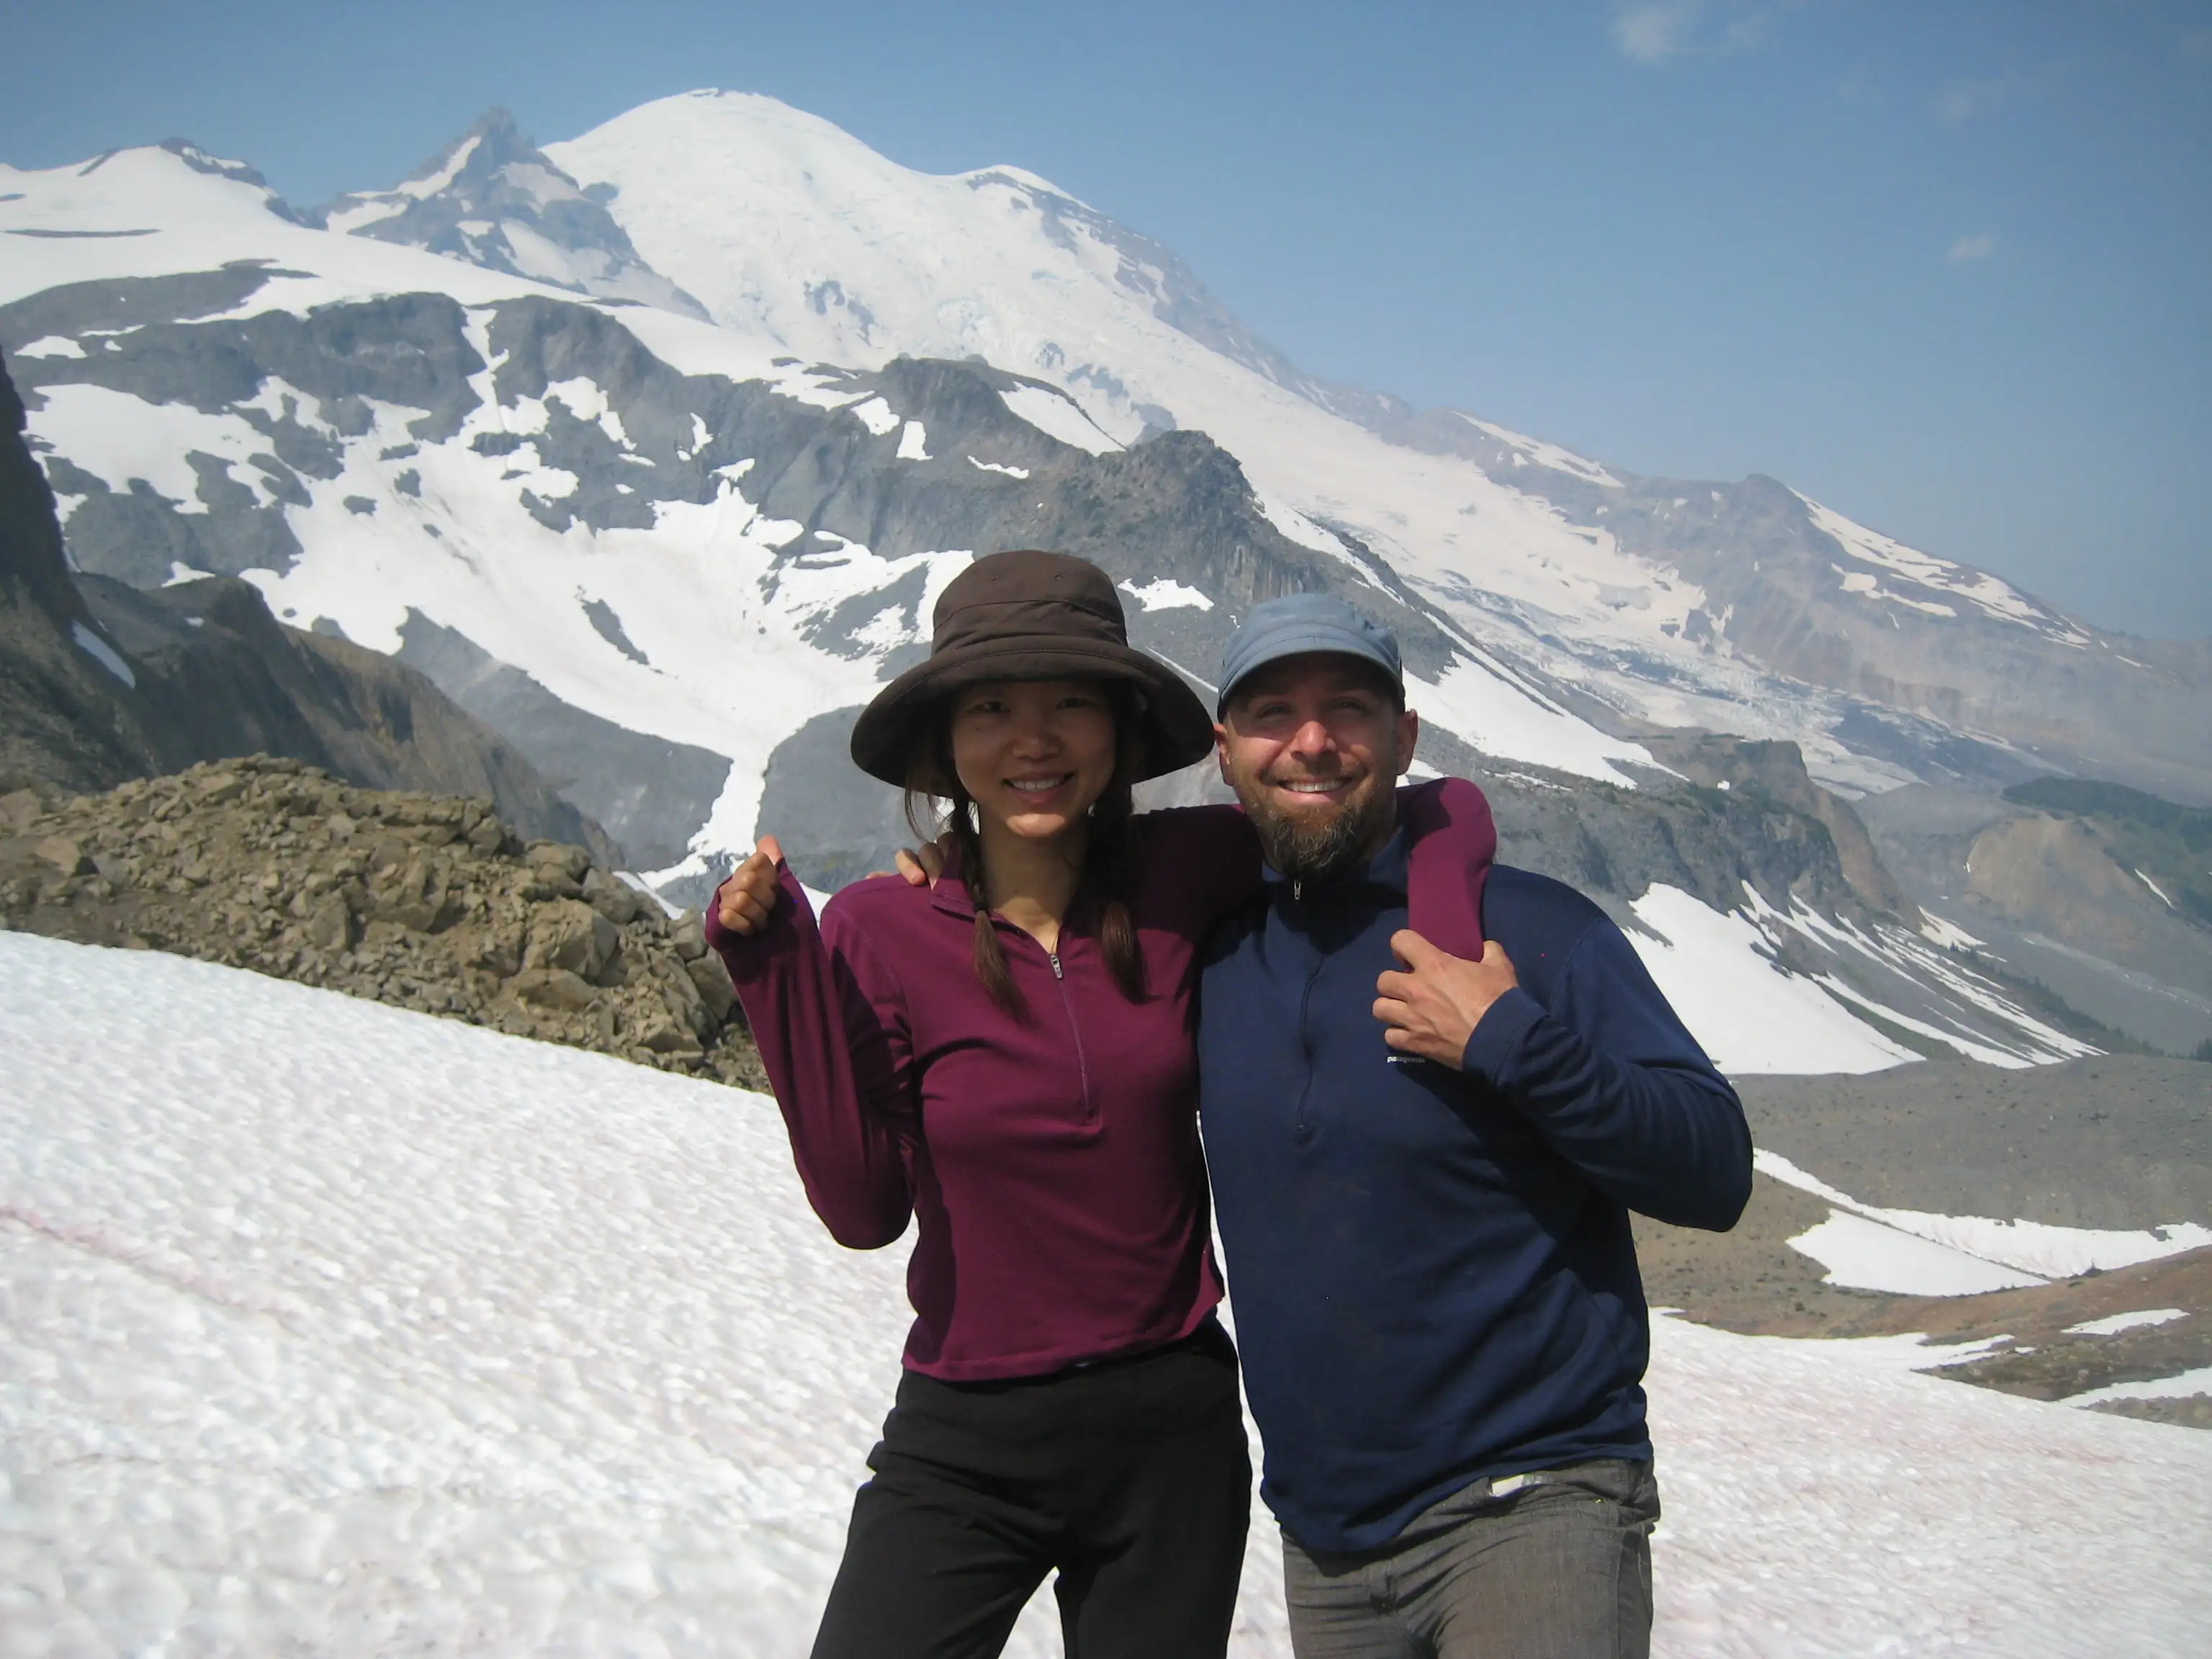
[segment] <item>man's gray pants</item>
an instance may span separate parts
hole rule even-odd
[[[1285,1533],[1283,1541],[1286,1598],[1296,1659],[1647,1659],[1652,1619],[1650,1537],[1661,1510],[1651,1464],[1604,1459],[1535,1475],[1478,1480],[1417,1516],[1397,1538],[1380,1549],[1348,1555],[1307,1551]]]

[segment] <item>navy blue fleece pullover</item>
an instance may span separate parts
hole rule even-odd
[[[1200,1004],[1201,1121],[1248,1396],[1266,1448],[1262,1495],[1289,1532],[1310,1550],[1356,1552],[1387,1544],[1416,1513],[1472,1481],[1600,1457],[1649,1458],[1643,1388],[1650,1332],[1627,1212],[1718,1231],[1734,1225],[1751,1188],[1751,1139],[1736,1096],[1674,1015],[1618,927],[1594,904],[1559,881],[1495,866],[1481,898],[1482,931],[1511,956],[1521,985],[1490,1007],[1469,1040],[1461,1071],[1390,1051],[1371,1012],[1376,975],[1395,965],[1387,941],[1408,921],[1402,831],[1366,866],[1329,882],[1269,878],[1266,899],[1218,928],[1205,958]]]

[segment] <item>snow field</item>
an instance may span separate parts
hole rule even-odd
[[[79,647],[90,655],[125,686],[136,689],[136,673],[125,658],[81,621],[72,621],[70,627],[71,636]]]
[[[2036,1402],[1914,1373],[1931,1355],[1911,1337],[1823,1342],[1734,1335],[1669,1317],[1655,1321],[1650,1400],[1664,1515],[1655,1542],[1656,1654],[1716,1659],[1818,1659],[1843,1655],[2185,1656],[2212,1650],[2212,1436]]]
[[[781,1653],[799,1650],[837,1555],[850,1487],[897,1375],[902,1252],[853,1257],[830,1246],[800,1198],[773,1106],[757,1097],[176,958],[101,951],[0,935],[0,1038],[10,1056],[0,1161],[0,1334],[7,1525],[0,1538],[0,1651],[380,1651],[434,1643],[463,1651]]]
[[[841,1251],[806,1210],[773,1105],[759,1097],[196,962],[0,934],[0,1652],[377,1653],[431,1645],[483,1654],[802,1654],[840,1549],[850,1493],[892,1391],[905,1323],[900,1252]],[[1667,1511],[1656,1546],[1662,1655],[2198,1652],[2212,1637],[2212,1441],[2186,1431],[2055,1408],[1909,1374],[1929,1355],[1907,1339],[1825,1344],[1741,1337],[1660,1319],[1650,1385]],[[1257,1511],[1233,1652],[1286,1655],[1274,1528]],[[1010,1653],[1056,1654],[1048,1593],[1026,1614]]]
[[[726,481],[708,503],[661,503],[651,530],[548,530],[523,507],[521,490],[558,500],[577,487],[574,475],[540,465],[534,445],[500,456],[480,456],[469,447],[480,432],[525,436],[544,431],[552,400],[626,444],[619,417],[590,380],[560,382],[542,398],[497,404],[489,365],[476,380],[482,401],[455,439],[387,462],[379,452],[402,443],[412,410],[377,408],[374,428],[344,447],[340,476],[311,483],[312,504],[289,511],[305,551],[286,572],[249,572],[277,614],[302,626],[327,617],[356,642],[392,653],[411,607],[527,672],[562,700],[623,726],[732,757],[728,781],[695,844],[708,853],[750,848],[768,758],[778,743],[817,713],[872,696],[881,655],[908,640],[914,617],[892,604],[862,635],[868,655],[842,658],[805,644],[806,629],[840,605],[926,568],[921,616],[971,556],[962,550],[887,561],[852,543],[789,556],[799,525],[763,517]],[[597,633],[582,605],[593,599],[610,607],[647,661],[636,662]],[[349,496],[375,501],[373,516],[347,507]],[[471,313],[471,329],[485,333],[485,315]],[[488,338],[476,343],[490,365]]]

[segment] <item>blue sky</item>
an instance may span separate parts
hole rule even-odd
[[[176,135],[253,162],[296,201],[392,182],[497,102],[541,142],[573,136],[643,100],[706,84],[766,92],[830,118],[903,164],[936,172],[1018,162],[1179,250],[1234,309],[1313,371],[1470,410],[1638,471],[1698,477],[1767,472],[1901,539],[1996,571],[2106,626],[2154,635],[2212,636],[2212,3],[1666,0],[1544,4],[909,4],[578,3],[13,4],[0,160],[40,167]]]

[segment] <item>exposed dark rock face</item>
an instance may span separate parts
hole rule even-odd
[[[2019,975],[2039,981],[2098,1020],[2165,1053],[2186,1054],[2212,1038],[2212,932],[2200,909],[2212,887],[2201,857],[2183,832],[2212,817],[2112,786],[2054,779],[2019,789],[2011,796],[1916,785],[1858,803],[1860,811],[1887,867],[1948,921],[1965,928]]]
[[[1525,768],[1487,775],[1479,765],[1468,772],[1485,787],[1498,826],[1501,861],[1555,877],[1596,898],[1620,919],[1626,906],[1658,884],[1676,888],[1723,912],[1742,906],[1747,885],[1780,910],[1796,901],[1813,909],[1865,918],[1888,914],[1860,896],[1844,870],[1834,838],[1818,817],[1763,792],[1692,786],[1633,790]]]
[[[620,848],[544,781],[498,734],[453,705],[422,675],[377,653],[277,623],[256,590],[236,580],[201,580],[146,592],[98,575],[75,577],[68,568],[50,487],[22,442],[22,405],[0,368],[0,788],[39,784],[82,793],[228,756],[268,751],[319,766],[368,787],[416,788],[487,797],[526,834],[587,843],[604,861],[620,862]]]
[[[0,366],[0,787],[36,781],[69,789],[96,788],[121,778],[159,769],[155,747],[137,718],[137,701],[114,669],[102,664],[86,641],[113,653],[70,578],[49,484],[23,443],[24,410],[3,366]]]
[[[819,714],[777,747],[768,767],[759,821],[762,833],[779,835],[793,869],[809,884],[829,891],[874,871],[890,869],[894,853],[915,843],[915,833],[904,817],[902,793],[860,772],[850,759],[848,744],[859,708],[850,708]]]
[[[161,692],[148,716],[164,756],[178,763],[263,752],[289,756],[368,787],[486,796],[526,836],[581,842],[604,863],[625,863],[623,848],[555,790],[501,735],[457,707],[418,671],[343,640],[289,628],[274,620],[258,590],[236,579],[210,579],[144,592],[105,578],[88,576],[81,583],[95,615]]]
[[[730,772],[729,760],[709,750],[633,732],[562,702],[529,676],[489,656],[462,635],[410,611],[398,660],[424,673],[454,702],[508,740],[562,798],[620,844],[629,868],[653,872],[679,862],[692,834],[705,821]]]
[[[160,949],[744,1086],[765,1087],[756,1051],[734,1016],[727,974],[705,946],[696,915],[671,921],[653,901],[617,880],[580,846],[520,839],[484,799],[359,789],[295,761],[256,757],[197,766],[179,775],[129,782],[107,793],[64,798],[27,789],[0,798],[0,926],[87,943]]]
[[[1874,912],[1890,914],[1917,927],[1922,920],[1917,906],[1882,863],[1866,827],[1850,804],[1811,780],[1796,743],[1778,740],[1751,740],[1731,737],[1686,732],[1644,738],[1644,747],[1661,763],[1700,785],[1736,792],[1757,792],[1789,810],[1817,820],[1828,830],[1844,878],[1863,903]]]

